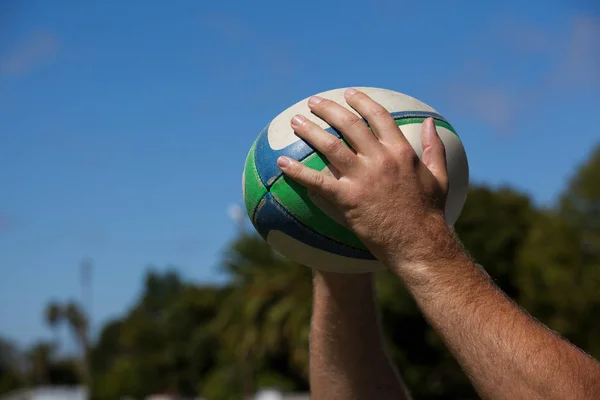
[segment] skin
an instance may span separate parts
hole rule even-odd
[[[311,111],[341,132],[353,149],[346,147],[342,142],[300,115],[292,118],[291,125],[298,135],[325,155],[336,171],[335,176],[326,175],[285,157],[279,159],[278,164],[284,173],[334,205],[341,213],[346,223],[380,261],[402,280],[425,316],[458,361],[481,397],[491,399],[600,399],[600,364],[595,360],[535,320],[506,296],[493,282],[483,269],[472,260],[444,220],[444,207],[448,186],[444,145],[438,135],[432,119],[427,119],[422,126],[423,155],[420,160],[388,112],[364,93],[349,88],[345,95],[346,102],[368,122],[373,132],[354,114],[332,101],[314,97],[308,103]],[[374,298],[372,274],[347,275],[314,271],[314,307],[311,331],[311,355],[310,374],[312,399],[402,399],[409,397],[386,353]]]
[[[398,373],[391,362],[384,346],[380,322],[374,294],[372,274],[337,274],[316,271],[314,277],[314,298],[310,348],[310,378],[312,399],[406,399],[410,398]]]

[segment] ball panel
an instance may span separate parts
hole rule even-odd
[[[281,156],[286,156],[295,160],[301,161],[314,152],[314,148],[296,136],[296,141],[281,149],[272,149],[269,143],[267,132],[269,128],[268,125],[260,134],[257,140],[256,151],[256,164],[259,175],[264,185],[268,188],[283,174],[277,165],[277,159]],[[330,127],[327,131],[337,137],[341,137],[338,133]]]
[[[335,241],[320,234],[302,224],[283,208],[271,194],[267,193],[261,201],[254,214],[253,224],[258,232],[266,239],[270,231],[277,230],[282,232],[310,246],[323,250],[323,251],[348,257],[360,259],[374,259],[370,252],[354,248]],[[283,248],[282,254],[287,255],[287,252]]]
[[[327,123],[311,112],[307,104],[308,99],[304,99],[293,105],[278,115],[271,123],[268,132],[268,140],[271,148],[275,150],[283,149],[293,143],[298,139],[290,125],[291,118],[296,114],[301,114],[318,125],[324,128],[330,127]],[[422,113],[431,113],[438,114],[436,110],[420,101],[410,96],[389,90],[376,88],[370,88],[357,88],[377,101],[387,110],[391,113],[398,111],[409,110]],[[346,108],[360,117],[357,111],[348,106],[344,97],[344,89],[335,89],[318,94],[320,96],[336,102]]]
[[[466,153],[462,143],[455,135],[451,135],[445,130],[438,130],[440,137],[444,143],[446,150],[446,154],[452,154],[452,157],[447,157],[447,168],[449,179],[449,189],[446,202],[445,215],[446,220],[449,225],[454,225],[458,219],[462,211],[467,196],[469,183],[469,168]]]
[[[377,260],[369,260],[353,258],[341,255],[335,254],[315,248],[277,230],[271,230],[266,239],[268,244],[291,260],[309,267],[326,271],[342,273],[359,273],[372,272],[384,269],[384,265]]]
[[[303,224],[322,235],[349,246],[368,251],[359,239],[349,230],[332,219],[313,203],[306,189],[292,180],[286,177],[282,177],[271,187],[270,192],[288,212],[294,216],[299,222]],[[325,160],[319,153],[314,153],[302,161],[308,167],[319,171],[323,170],[327,165]]]
[[[243,198],[247,212],[251,220],[253,218],[254,212],[260,201],[267,192],[267,190],[263,184],[258,174],[255,163],[255,143],[250,150],[247,156],[243,176]]]

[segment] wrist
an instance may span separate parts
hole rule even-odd
[[[373,306],[375,300],[374,279],[374,273],[348,274],[326,272],[315,270],[313,280],[313,294],[315,313],[325,310],[336,310],[341,314],[347,314],[360,313]]]
[[[441,266],[446,266],[448,270],[453,265],[472,264],[472,260],[455,233],[452,227],[447,225],[442,215],[430,215],[410,240],[400,241],[399,251],[391,252],[388,267],[395,273],[403,278],[422,278],[431,273],[440,271]]]

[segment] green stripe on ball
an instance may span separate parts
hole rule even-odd
[[[244,187],[243,194],[245,206],[250,219],[253,220],[255,210],[260,201],[268,191],[263,184],[258,174],[255,162],[255,151],[256,143],[254,143],[249,152],[246,161],[244,173]]]
[[[354,233],[336,222],[332,219],[312,202],[305,187],[282,175],[272,186],[270,192],[289,213],[302,223],[314,231],[335,241],[358,249],[367,250]],[[324,169],[328,163],[326,159],[320,154],[315,152],[301,162],[310,168],[320,171]]]
[[[422,117],[410,117],[406,118],[395,119],[398,126],[413,124],[422,124],[426,118]],[[448,123],[444,121],[438,119],[434,119],[435,125],[441,127],[445,128],[453,133],[458,136],[458,135],[454,128]]]

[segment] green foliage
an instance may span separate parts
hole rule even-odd
[[[481,186],[474,186],[469,191],[466,203],[462,213],[455,226],[456,231],[465,247],[476,261],[486,269],[502,289],[509,295],[513,297],[518,296],[519,289],[514,279],[517,268],[517,258],[524,245],[532,224],[532,220],[538,212],[532,205],[528,197],[507,188],[503,188],[496,190]]]
[[[596,358],[600,358],[600,145],[591,154],[589,158],[576,172],[560,200],[559,207],[540,216],[521,256],[518,283],[526,289],[521,297],[522,304],[535,316],[552,328],[560,332],[577,345],[586,350]]]
[[[217,340],[209,326],[215,318],[222,291],[218,288],[196,286],[183,282],[175,271],[170,270],[162,274],[151,272],[147,275],[144,290],[139,300],[124,319],[108,323],[101,333],[92,355],[95,374],[94,397],[100,399],[118,398],[123,395],[143,397],[153,393],[177,392],[186,395],[193,395],[197,394],[201,380],[215,364]]]
[[[37,342],[25,351],[18,350],[16,346],[0,338],[0,395],[25,386],[32,386],[52,384],[61,385],[73,385],[79,382],[79,373],[77,369],[77,360],[66,358],[58,359],[56,355],[56,347],[54,343],[44,342]]]
[[[224,268],[234,284],[225,296],[223,305],[214,326],[226,346],[232,348],[240,361],[262,358],[270,354],[284,350],[290,353],[292,364],[306,374],[308,370],[308,360],[305,353],[308,343],[312,288],[311,284],[312,274],[310,270],[303,266],[289,262],[271,249],[259,236],[241,236],[232,246],[225,259]]]
[[[34,383],[44,385],[48,383],[49,379],[49,371],[55,349],[53,345],[51,344],[41,342],[34,345],[32,347],[27,353],[31,374],[31,376]]]
[[[148,273],[139,299],[124,316],[105,325],[91,351],[94,399],[111,399],[129,396],[140,398],[155,393],[175,393],[187,396],[201,395],[212,400],[238,399],[261,388],[274,387],[288,391],[308,391],[308,346],[312,295],[311,270],[290,262],[274,251],[259,236],[243,233],[227,247],[221,265],[229,281],[225,286],[201,285],[183,281],[175,270]],[[455,228],[468,251],[490,274],[503,289],[534,316],[594,356],[600,356],[600,152],[599,146],[573,176],[556,207],[547,210],[536,207],[526,195],[507,188],[494,189],[475,185],[470,190],[464,210]],[[478,398],[459,366],[427,323],[399,279],[384,271],[377,274],[377,289],[384,331],[391,354],[415,397],[421,399],[473,399]],[[50,344],[42,343],[23,355],[8,343],[0,341],[0,393],[30,382],[72,383],[79,379],[76,368],[80,360],[57,359]],[[72,303],[62,304],[49,304],[44,317],[54,330],[61,322],[66,322],[83,344],[87,329],[85,315]]]
[[[0,394],[7,393],[20,387],[23,383],[20,375],[18,362],[19,354],[14,344],[4,339],[0,338]]]

